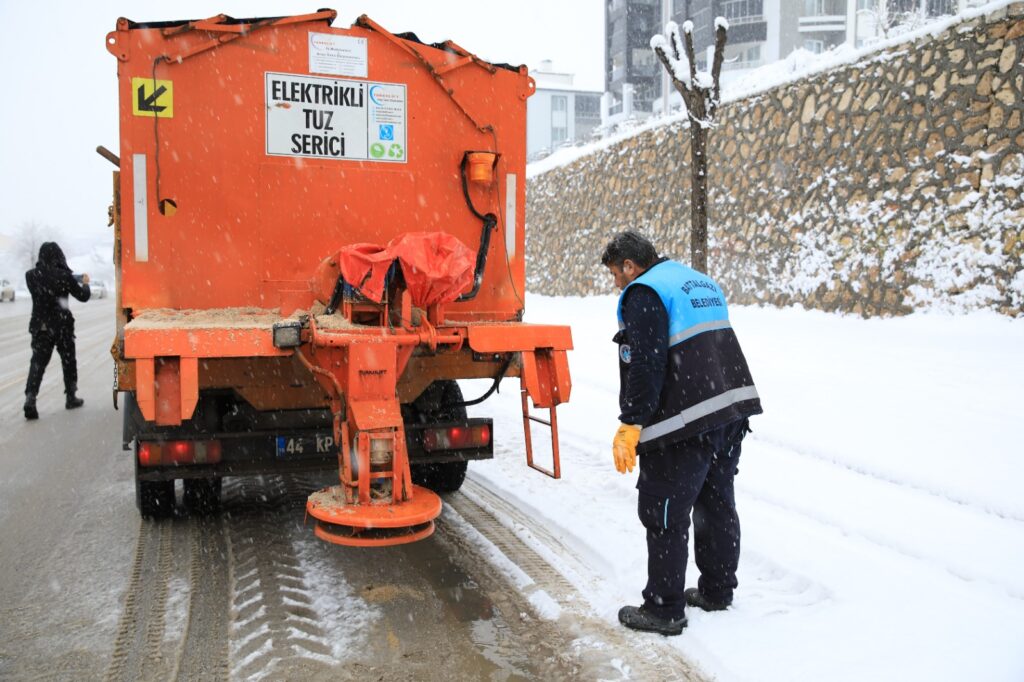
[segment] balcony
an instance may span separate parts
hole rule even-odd
[[[755,23],[764,22],[765,20],[763,12],[763,0],[725,0],[721,6],[722,15],[725,17],[731,26],[736,26]]]
[[[758,68],[764,64],[763,60],[757,59],[758,60],[743,61],[739,60],[733,61],[725,61],[722,66],[723,71],[737,71]]]
[[[814,15],[800,17],[798,21],[798,29],[800,33],[816,32],[844,32],[846,29],[846,15]]]

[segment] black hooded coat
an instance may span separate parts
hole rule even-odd
[[[30,333],[34,336],[40,332],[47,332],[57,335],[69,331],[73,334],[74,319],[69,309],[68,298],[72,296],[82,302],[88,301],[91,294],[90,288],[76,281],[59,245],[53,242],[44,242],[40,248],[39,257],[35,268],[26,272],[26,283],[32,297],[33,305],[29,328]]]
[[[65,391],[71,400],[77,389],[77,367],[75,346],[74,319],[70,311],[68,297],[72,296],[82,302],[88,301],[91,294],[89,285],[80,284],[73,275],[59,246],[53,242],[46,242],[41,246],[38,261],[35,268],[26,272],[26,282],[34,302],[29,327],[31,338],[32,357],[26,387],[26,394],[33,402],[39,391],[45,369],[55,347],[60,355],[64,375]]]

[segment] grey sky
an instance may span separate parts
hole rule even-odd
[[[603,89],[603,0],[432,1],[414,0],[303,3],[226,0],[156,2],[151,0],[128,2],[58,0],[43,4],[0,0],[0,61],[4,66],[3,104],[0,108],[1,151],[0,156],[0,234],[13,235],[21,224],[33,220],[60,228],[68,242],[83,244],[109,236],[105,213],[111,198],[111,165],[93,151],[100,143],[118,154],[116,62],[103,46],[106,33],[114,29],[119,15],[138,21],[204,18],[221,13],[242,17],[302,14],[328,5],[339,12],[334,26],[347,27],[363,12],[392,32],[413,31],[427,43],[450,39],[488,60],[533,66],[543,59],[552,59],[558,69],[575,73],[577,86]]]

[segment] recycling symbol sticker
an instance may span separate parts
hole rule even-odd
[[[372,157],[377,158],[382,158],[385,154],[385,149],[384,145],[379,142],[376,142],[370,145],[370,153]]]
[[[404,156],[404,150],[401,144],[394,143],[389,146],[387,153],[389,158],[400,159]]]

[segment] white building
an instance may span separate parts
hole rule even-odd
[[[543,157],[560,147],[589,140],[591,132],[600,124],[600,104],[601,92],[579,88],[573,85],[573,74],[554,71],[552,61],[546,60],[530,72],[536,83],[536,91],[527,101],[527,159],[532,160]]]

